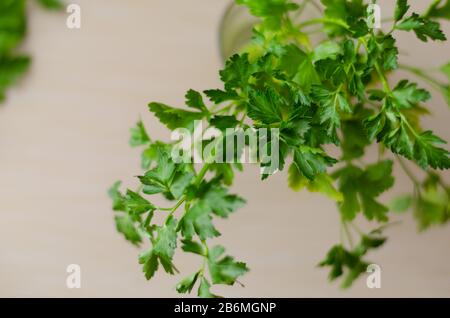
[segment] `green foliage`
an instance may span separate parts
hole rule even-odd
[[[440,176],[434,173],[430,172],[425,180],[421,183],[415,183],[413,194],[402,195],[391,202],[391,209],[396,212],[402,213],[412,209],[417,220],[420,230],[425,230],[432,226],[436,226],[446,224],[450,219],[450,186],[445,183]]]
[[[428,39],[445,41],[446,37],[440,28],[440,24],[438,23],[422,17],[417,14],[413,14],[412,16],[404,20],[397,24],[396,28],[400,30],[409,31],[413,30],[418,38],[423,41],[427,43]]]
[[[44,7],[50,9],[62,9],[64,5],[62,1],[60,0],[38,0],[39,3]]]
[[[431,5],[426,14],[427,17],[432,18],[440,18],[450,20],[450,0],[434,0]]]
[[[377,197],[392,187],[394,183],[394,179],[392,176],[392,161],[381,161],[375,164],[367,166],[365,170],[353,165],[348,165],[342,169],[335,172],[334,177],[339,180],[339,189],[344,195],[344,200],[339,206],[343,220],[349,221],[353,220],[358,212],[363,211],[365,217],[369,220],[376,220],[382,222],[388,221],[386,214],[390,210],[376,200]]]
[[[154,102],[149,104],[150,111],[170,130],[181,128],[194,129],[194,120],[202,120],[206,129],[213,127],[219,130],[253,128],[277,129],[279,137],[278,170],[283,170],[288,163],[288,185],[295,191],[307,190],[320,193],[336,202],[340,213],[343,237],[342,242],[331,249],[321,266],[331,268],[330,280],[344,276],[342,286],[348,287],[367,270],[367,253],[381,246],[387,239],[381,235],[391,211],[404,212],[412,208],[421,229],[449,222],[449,189],[437,173],[450,167],[449,153],[444,147],[445,142],[434,133],[421,127],[421,117],[429,113],[426,106],[431,97],[430,92],[405,79],[392,87],[388,76],[402,66],[395,36],[397,31],[414,32],[421,41],[446,40],[436,17],[445,17],[448,1],[443,5],[439,0],[424,14],[408,13],[410,7],[407,0],[396,1],[392,28],[387,32],[372,30],[366,25],[368,0],[321,0],[324,10],[323,17],[294,23],[291,17],[305,8],[284,0],[236,0],[238,4],[247,6],[252,14],[260,18],[260,23],[254,27],[254,37],[247,50],[229,58],[220,74],[224,88],[206,90],[202,93],[190,89],[186,95],[186,108],[177,108]],[[216,284],[233,285],[248,271],[247,265],[226,254],[222,246],[210,247],[210,239],[216,240],[221,235],[215,224],[217,219],[228,218],[246,202],[238,196],[229,193],[235,173],[243,169],[243,164],[231,162],[205,163],[200,169],[191,162],[176,163],[171,155],[176,144],[152,141],[140,120],[132,130],[130,144],[142,147],[142,165],[144,172],[137,178],[140,184],[136,191],[120,192],[120,183],[116,183],[109,192],[116,215],[117,229],[132,243],[137,245],[146,240],[151,244],[139,257],[146,279],[152,278],[160,267],[170,275],[178,272],[174,264],[178,250],[195,255],[201,259],[198,270],[181,280],[175,289],[181,293],[189,293],[195,288],[200,297],[219,297],[211,291]],[[394,186],[394,157],[414,183],[414,192],[403,196],[389,205],[383,203],[382,196]],[[411,71],[449,96],[447,83],[441,83],[423,70],[409,67]],[[323,25],[325,39],[314,47],[307,27],[316,24]],[[402,162],[404,157],[427,173],[428,178],[421,183]],[[363,234],[356,225],[358,217],[376,223],[378,230]],[[378,142],[378,159],[369,165],[365,163],[366,151]],[[155,206],[155,195],[161,195],[166,201],[173,202],[170,207]],[[208,146],[223,143],[223,139],[214,136],[201,142]],[[267,150],[275,141],[276,134],[265,138]],[[275,171],[262,170],[262,179],[269,179]],[[356,232],[360,237],[360,244],[353,246],[352,235]],[[258,152],[258,163],[263,169],[268,165]],[[440,70],[450,78],[450,69],[447,64]],[[237,154],[245,151],[234,144]],[[163,218],[155,218],[154,214],[162,214]],[[246,139],[244,148],[250,144]]]
[[[13,1],[1,1],[0,6],[0,102],[4,101],[6,97],[6,93],[9,87],[16,83],[29,68],[31,61],[29,57],[18,52],[18,47],[22,44],[25,39],[27,30],[26,0],[15,0]],[[62,7],[62,3],[58,0],[37,0],[40,4],[49,9],[57,9]]]
[[[357,246],[350,250],[341,245],[334,246],[328,253],[326,257],[319,265],[321,267],[331,267],[329,275],[330,281],[333,281],[345,275],[341,284],[342,288],[347,288],[351,286],[356,279],[366,272],[368,265],[372,263],[363,259],[369,251],[378,248],[384,244],[386,240],[386,238],[380,236],[376,233],[370,233],[372,234],[362,236],[361,241]]]

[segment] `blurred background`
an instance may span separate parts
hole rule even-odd
[[[70,0],[82,8],[82,28],[71,30],[66,27],[66,12],[47,12],[30,3],[29,14],[29,35],[22,50],[33,55],[32,69],[8,94],[7,102],[0,107],[0,297],[164,297],[177,296],[174,286],[180,278],[158,273],[152,281],[146,282],[137,261],[138,249],[129,245],[115,229],[111,204],[106,192],[115,180],[122,179],[126,186],[134,184],[132,176],[139,174],[139,151],[128,147],[129,130],[141,116],[153,138],[169,140],[170,134],[147,110],[147,102],[159,101],[182,107],[185,93],[189,88],[200,90],[222,87],[217,74],[223,63],[219,53],[218,27],[229,0]],[[292,192],[288,187],[286,173],[279,173],[265,182],[260,182],[257,167],[246,167],[246,171],[238,175],[233,190],[247,199],[248,205],[224,222],[217,222],[217,227],[224,235],[217,239],[230,253],[250,266],[251,272],[242,278],[245,288],[237,286],[212,290],[227,297],[335,297],[450,296],[450,226],[440,227],[418,234],[417,225],[410,214],[395,217],[401,223],[388,229],[389,242],[381,249],[369,256],[372,261],[382,266],[382,289],[368,289],[363,278],[352,289],[344,291],[327,281],[327,271],[315,268],[330,247],[339,241],[339,215],[333,202],[318,194]],[[449,62],[450,43],[423,44],[412,35],[399,33],[402,60],[413,65],[437,67]],[[450,139],[449,110],[440,94],[435,94],[428,106],[434,115],[423,124],[445,139]],[[72,263],[81,265],[82,289],[67,289],[66,284],[66,267]],[[385,199],[411,191],[410,181],[396,168],[397,185]],[[198,258],[177,254],[175,264],[185,274],[198,267]],[[392,15],[393,1],[381,1],[384,16]],[[414,8],[425,8],[430,1],[411,0]],[[450,36],[450,24],[444,24],[445,33]]]

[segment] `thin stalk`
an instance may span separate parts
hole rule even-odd
[[[415,75],[429,83],[431,85],[435,88],[439,90],[441,90],[444,85],[434,78],[424,72],[422,69],[415,67],[403,64],[400,64],[399,67],[401,69],[409,72]]]
[[[353,238],[349,229],[346,221],[342,221],[343,226],[345,233],[347,237],[347,239],[351,249],[353,249],[354,245],[353,242]]]
[[[409,168],[404,161],[400,156],[396,155],[396,157],[402,169],[405,173],[410,179],[416,187],[418,187],[420,186],[420,182],[416,176],[414,174]]]
[[[305,21],[297,25],[297,27],[301,29],[308,26],[319,24],[325,24],[327,23],[337,25],[342,27],[348,30],[349,28],[348,24],[340,20],[325,18],[315,18],[317,19],[313,19]]]

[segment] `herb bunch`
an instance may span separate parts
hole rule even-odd
[[[349,287],[366,269],[370,262],[365,258],[368,252],[383,245],[386,240],[383,231],[389,224],[389,212],[413,210],[421,229],[444,224],[450,219],[450,189],[438,172],[450,167],[449,153],[444,147],[445,141],[432,132],[421,127],[420,118],[430,113],[425,104],[430,103],[431,93],[406,79],[393,84],[388,77],[398,69],[407,70],[423,79],[450,101],[450,86],[424,70],[401,64],[395,36],[400,32],[414,32],[419,41],[445,41],[446,37],[440,28],[439,19],[450,19],[450,1],[435,1],[425,13],[411,13],[407,0],[397,0],[388,32],[368,27],[368,2],[361,0],[321,0],[321,18],[297,22],[291,19],[314,1],[304,1],[298,4],[285,0],[236,0],[237,4],[246,6],[262,22],[254,27],[253,40],[247,49],[229,59],[220,74],[225,88],[207,90],[201,93],[190,89],[186,95],[187,109],[176,108],[160,103],[149,103],[149,110],[170,130],[181,128],[193,129],[193,120],[201,120],[218,129],[255,127],[278,128],[280,132],[279,171],[288,167],[288,186],[297,191],[304,189],[322,193],[337,203],[341,219],[342,242],[332,248],[319,266],[330,268],[329,280],[343,278],[342,287]],[[141,121],[132,130],[131,147],[143,147],[142,166],[146,172],[139,177],[141,187],[121,193],[119,181],[110,190],[117,228],[131,243],[140,246],[145,240],[151,244],[139,257],[146,278],[151,280],[160,266],[169,274],[178,273],[172,259],[178,246],[185,252],[199,255],[199,270],[182,279],[176,288],[179,293],[189,293],[196,285],[199,297],[215,297],[211,290],[213,284],[234,285],[248,270],[247,265],[225,254],[223,246],[210,246],[207,240],[221,235],[213,224],[213,218],[226,218],[244,204],[244,200],[228,191],[235,173],[243,168],[241,164],[223,163],[204,164],[200,170],[190,163],[175,164],[170,155],[174,144],[151,140]],[[395,159],[412,181],[412,193],[398,198],[391,204],[382,203],[378,197],[394,186],[393,168]],[[312,44],[309,28],[314,25],[323,26],[324,38],[317,46]],[[364,234],[354,222],[358,216],[376,223],[375,230]],[[368,164],[362,160],[369,146],[377,143],[378,159]],[[151,202],[151,197],[158,194],[175,203],[169,207],[158,207]],[[417,165],[427,176],[422,180],[413,174],[410,165]],[[153,221],[154,213],[166,213],[165,220],[161,225]],[[450,79],[450,63],[440,69]],[[337,149],[341,155],[335,158],[328,153]],[[355,233],[360,237],[356,244],[352,237]],[[263,174],[262,179],[270,178],[270,174]]]
[[[28,70],[31,60],[29,56],[21,54],[17,52],[18,48],[23,42],[26,36],[27,29],[26,0],[2,0],[0,3],[0,102],[4,101],[7,89],[12,85]],[[62,3],[58,0],[38,0],[39,4],[48,9],[62,9]]]

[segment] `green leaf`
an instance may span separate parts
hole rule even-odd
[[[170,187],[174,176],[176,172],[176,167],[172,160],[166,152],[158,148],[158,163],[156,167],[146,172],[144,176],[139,176],[141,183],[144,184],[143,192],[148,195],[166,192],[170,192],[171,188]]]
[[[402,213],[408,211],[406,210],[410,209],[413,204],[413,197],[410,195],[406,195],[395,198],[389,205],[389,208],[393,211],[398,213]]]
[[[130,146],[134,147],[141,146],[148,144],[150,141],[150,139],[147,133],[143,123],[140,119],[134,128],[131,129],[131,137],[129,142]]]
[[[210,215],[211,209],[205,200],[200,200],[189,209],[185,214],[180,221],[178,226],[181,231],[184,238],[190,241],[194,235],[197,234],[201,240],[206,240],[207,238],[211,238],[221,235],[214,227],[212,223],[212,219]]]
[[[308,56],[298,65],[298,70],[296,74],[293,79],[294,82],[300,85],[300,86],[306,93],[310,92],[311,86],[316,84],[320,84],[320,78],[312,62],[311,58]]]
[[[64,7],[64,3],[60,0],[38,0],[39,3],[44,7],[48,9],[61,9]]]
[[[392,93],[394,97],[394,103],[397,107],[402,108],[411,108],[417,105],[421,102],[427,101],[431,98],[431,94],[427,90],[417,88],[417,83],[411,83],[407,80],[402,80],[394,89]]]
[[[274,123],[281,122],[283,118],[282,115],[283,102],[279,95],[272,89],[268,89],[264,91],[258,91],[252,90],[250,94],[250,99],[248,105],[248,116],[252,119],[261,123],[270,124]]]
[[[244,90],[246,90],[249,84],[249,80],[253,72],[253,68],[248,59],[248,54],[237,55],[237,54],[230,58],[227,62],[224,70],[220,71],[220,75],[222,80],[225,84],[226,91],[233,91],[233,89],[238,88]]]
[[[344,196],[344,200],[339,206],[341,213],[343,219],[351,221],[355,218],[358,212],[362,211],[368,220],[376,220],[382,222],[388,221],[386,214],[390,210],[375,199],[393,186],[394,182],[392,175],[392,161],[387,161],[381,161],[375,164],[369,166],[364,170],[358,167],[350,165],[336,172],[335,176],[339,181],[339,189]]]
[[[435,169],[450,169],[450,152],[442,148],[437,147],[436,145],[446,144],[446,142],[432,133],[431,131],[427,131],[417,136],[414,146],[414,158],[419,165],[424,169],[431,167]]]
[[[370,140],[372,140],[376,137],[378,142],[383,142],[393,153],[401,155],[408,159],[413,159],[413,140],[409,133],[410,128],[410,124],[406,122],[403,115],[399,115],[399,111],[392,110],[393,105],[389,98],[387,100],[383,111],[364,120],[364,124],[369,136]]]
[[[219,297],[215,295],[210,292],[210,288],[211,286],[207,279],[206,278],[202,278],[201,281],[198,291],[198,296],[202,298],[216,298]]]
[[[5,96],[7,88],[17,82],[17,81],[28,69],[31,63],[30,57],[22,56],[12,57],[2,56],[1,49],[0,51],[0,102],[5,99]],[[2,47],[1,28],[0,30],[0,49]]]
[[[340,277],[345,276],[341,284],[342,288],[348,288],[364,273],[365,273],[370,263],[362,258],[367,254],[368,251],[379,248],[381,246],[386,242],[386,238],[372,234],[368,235],[363,235],[360,243],[352,250],[348,250],[341,245],[336,245],[328,252],[326,258],[318,265],[321,267],[331,267],[329,277],[330,281],[333,281]]]
[[[147,280],[150,280],[154,275],[158,269],[159,266],[158,257],[151,249],[149,250],[144,252],[139,255],[139,264],[143,264],[143,271]]]
[[[213,185],[209,191],[205,194],[204,199],[211,209],[214,214],[223,218],[227,218],[230,214],[245,205],[245,200],[238,196],[229,194],[226,188],[219,186]]]
[[[183,251],[193,253],[199,255],[206,256],[205,254],[205,250],[203,246],[201,244],[194,241],[188,240],[182,240],[183,246],[182,244],[182,249]]]
[[[413,13],[412,16],[404,20],[395,26],[400,30],[409,31],[413,30],[419,39],[426,42],[430,39],[435,40],[446,41],[446,36],[442,31],[439,23],[422,17],[415,13]]]
[[[208,109],[207,109],[202,97],[200,93],[196,91],[191,89],[186,94],[186,105],[199,110],[203,112],[208,113]]]
[[[284,71],[292,80],[302,88],[305,93],[309,93],[312,85],[316,84],[320,84],[320,78],[314,66],[312,57],[293,44],[284,47],[284,52],[280,59],[280,69]]]
[[[185,278],[177,284],[176,289],[178,293],[190,293],[192,290],[199,276],[199,272],[197,272]]]
[[[408,0],[397,0],[396,5],[394,17],[395,21],[400,21],[404,16],[406,14],[410,7],[408,4]]]
[[[226,101],[231,101],[236,100],[240,97],[233,91],[223,91],[218,89],[215,89],[211,90],[205,90],[204,92],[205,94],[213,103],[218,104],[222,103]]]
[[[338,60],[327,59],[316,62],[316,69],[323,81],[330,81],[335,87],[343,83],[347,80],[347,76],[344,62],[340,59]],[[313,90],[312,92],[314,95],[314,88],[320,87],[319,88],[325,89],[327,88],[317,85],[312,85]]]
[[[170,130],[174,130],[178,128],[192,128],[194,120],[200,120],[204,117],[204,113],[186,111],[184,110],[173,108],[164,104],[158,103],[150,103],[149,106],[150,111],[154,113],[156,117],[160,120],[160,122],[167,126]]]
[[[210,171],[214,171],[216,178],[222,180],[223,184],[229,186],[233,185],[234,176],[234,172],[232,167],[231,164],[221,163],[214,164],[214,163],[210,165]]]
[[[130,190],[127,190],[127,193],[124,200],[124,204],[126,211],[132,215],[140,215],[149,211],[153,211],[157,208],[147,200],[141,196],[141,195]]]
[[[343,201],[343,194],[341,193],[334,187],[332,178],[326,174],[321,174],[317,175],[315,179],[311,181],[303,176],[295,164],[292,164],[288,171],[288,181],[289,187],[295,191],[299,191],[304,189],[305,187],[311,192],[318,192],[323,194],[327,196],[331,199],[337,202]]]
[[[245,263],[240,262],[236,262],[233,257],[229,256],[222,256],[225,250],[222,246],[215,246],[210,252],[208,258],[208,265],[211,277],[213,284],[218,284],[233,285],[236,281],[238,277],[243,275],[249,271]]]
[[[414,208],[414,215],[418,222],[420,230],[424,230],[433,226],[447,224],[450,220],[450,187],[446,186],[439,176],[433,173],[432,172],[420,187],[419,194],[415,196],[413,204]]]
[[[320,60],[330,59],[335,60],[341,53],[342,55],[342,48],[340,45],[333,41],[325,41],[318,45],[314,50],[313,54],[313,58],[312,60],[314,63]]]
[[[432,18],[441,18],[450,20],[450,1],[446,0],[445,4],[441,5],[442,1],[434,1],[428,11],[428,13],[427,17]]]
[[[352,113],[352,110],[346,97],[341,91],[331,91],[325,88],[317,86],[312,86],[312,96],[315,101],[320,104],[319,115],[321,124],[327,126],[328,135],[334,139],[337,139],[336,133],[336,129],[340,127],[341,123],[341,118],[340,113]]]
[[[342,130],[341,128],[343,139],[341,144],[341,148],[343,153],[342,160],[351,160],[356,159],[362,157],[365,153],[365,149],[370,143],[365,130],[362,121],[358,118],[356,116],[354,120],[347,120],[342,122]]]
[[[221,130],[225,130],[228,128],[235,128],[239,123],[235,116],[223,116],[217,115],[219,116],[215,116],[210,120],[210,124]]]
[[[294,162],[297,167],[305,177],[313,181],[317,175],[321,174],[326,172],[327,168],[338,162],[334,159],[326,155],[322,150],[305,146],[301,146],[294,151]]]
[[[254,16],[263,18],[263,20],[266,26],[271,29],[275,29],[279,28],[282,22],[282,18],[290,11],[298,9],[298,5],[290,1],[286,0],[267,0],[263,1],[257,0],[236,0],[236,4],[244,5],[248,7],[250,11]]]
[[[186,189],[192,182],[195,178],[195,174],[191,169],[185,168],[178,168],[178,169],[175,175],[171,181],[170,188],[170,192],[173,196],[175,199],[179,199],[184,193]],[[182,166],[185,167],[189,167],[187,166]]]
[[[347,9],[346,0],[321,0],[322,4],[326,7],[325,8],[324,14],[326,18],[330,19],[330,22],[325,24],[325,31],[331,36],[343,35],[347,32],[346,28],[339,24],[345,25],[350,12]],[[331,21],[336,21],[336,23],[332,23]]]
[[[114,183],[114,185],[108,190],[108,194],[111,199],[112,199],[113,203],[113,210],[116,211],[126,211],[124,203],[124,197],[119,190],[120,187],[122,183],[121,181],[118,181]]]
[[[162,227],[158,228],[157,233],[157,238],[153,248],[153,253],[162,258],[166,260],[172,260],[177,244],[177,234],[176,230],[177,226],[177,221],[174,217],[169,217],[169,218]]]
[[[135,245],[139,245],[142,241],[141,237],[135,226],[133,219],[127,214],[123,214],[119,215],[116,215],[115,218],[116,227],[117,231],[123,234],[126,240],[130,241],[131,243]]]

